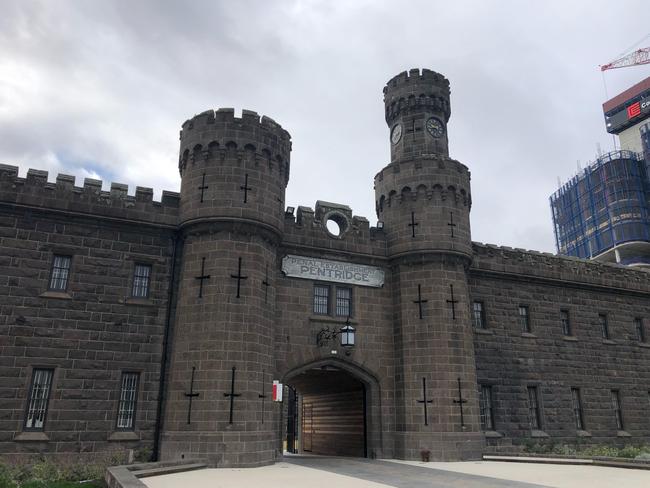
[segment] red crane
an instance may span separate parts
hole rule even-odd
[[[600,67],[601,71],[626,67],[639,65],[650,64],[650,46],[645,48],[641,48],[601,66]]]

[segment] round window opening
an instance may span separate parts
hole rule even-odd
[[[341,235],[341,229],[338,223],[334,220],[333,219],[329,219],[326,224],[327,229],[330,234],[337,237]]]
[[[328,234],[332,237],[337,238],[341,238],[348,228],[348,222],[347,218],[343,215],[338,213],[331,213],[325,216],[325,226]]]

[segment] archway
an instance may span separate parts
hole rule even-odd
[[[374,457],[381,454],[380,444],[379,387],[374,376],[357,366],[347,361],[336,359],[328,359],[314,362],[292,370],[284,376],[284,382],[289,388],[288,403],[284,419],[286,449],[290,452],[300,452],[323,455],[366,457]]]

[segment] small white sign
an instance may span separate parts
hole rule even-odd
[[[283,384],[278,381],[279,380],[274,380],[273,383],[273,401],[278,402],[282,402],[283,394]]]
[[[383,287],[385,276],[383,268],[352,263],[301,256],[291,255],[286,255],[282,261],[282,270],[286,276],[307,279],[343,283],[361,286],[376,287]]]

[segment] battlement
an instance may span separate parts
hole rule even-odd
[[[305,246],[331,250],[333,252],[357,253],[376,256],[382,258],[386,256],[385,237],[384,231],[371,226],[367,218],[360,216],[353,215],[351,207],[344,205],[321,201],[316,201],[316,210],[310,207],[302,206],[297,207],[296,215],[285,214],[283,245],[288,246]],[[327,220],[332,220],[337,223],[341,232],[338,236],[331,234],[327,228]]]
[[[180,135],[181,143],[179,161],[179,171],[182,177],[188,164],[215,159],[222,162],[230,156],[238,161],[245,159],[252,159],[257,163],[265,160],[270,170],[277,170],[287,184],[289,178],[290,166],[291,135],[270,117],[258,115],[255,111],[243,110],[241,117],[235,117],[234,108],[221,108],[215,111],[209,110],[197,115],[183,123]]]
[[[415,201],[423,199],[442,202],[471,209],[471,195],[469,185],[470,173],[467,167],[455,160],[437,155],[432,155],[432,159],[427,161],[415,160],[393,163],[382,169],[375,177],[376,209],[378,216],[387,208],[405,201]]]
[[[451,113],[449,100],[450,94],[449,81],[442,75],[427,69],[413,69],[408,72],[404,71],[390,80],[384,88],[385,118],[388,125],[392,125],[400,114],[416,111],[427,111],[439,113],[448,121]]]
[[[446,90],[449,95],[449,82],[443,75],[428,69],[423,69],[415,68],[400,73],[389,80],[384,90],[385,95],[390,90],[405,87],[411,87],[417,84],[436,85]]]
[[[612,287],[650,294],[650,273],[614,263],[607,263],[531,250],[473,242],[473,255],[472,270],[476,272],[482,272],[534,277],[551,280],[558,280],[564,282],[574,282],[607,287]]]
[[[375,176],[375,185],[392,175],[404,173],[418,177],[429,174],[433,169],[438,173],[445,170],[452,173],[457,173],[470,180],[471,174],[467,166],[456,160],[440,154],[432,154],[428,155],[424,155],[420,158],[401,161],[390,163],[380,170]]]
[[[29,169],[25,178],[18,177],[18,166],[0,164],[0,203],[15,204],[42,208],[46,210],[55,210],[93,215],[173,226],[177,225],[180,194],[176,192],[163,191],[161,201],[153,201],[153,189],[137,186],[134,195],[128,195],[128,186],[120,183],[111,183],[109,191],[102,191],[103,181],[85,177],[83,187],[75,187],[75,176],[58,174],[54,183],[48,182],[48,171]]]
[[[183,139],[183,131],[196,130],[203,130],[211,125],[219,123],[230,123],[243,125],[260,126],[275,133],[283,142],[289,143],[291,138],[289,133],[270,117],[264,116],[260,116],[257,112],[245,109],[242,110],[242,118],[235,117],[234,108],[220,108],[216,110],[207,110],[187,120],[182,124],[181,139]]]

